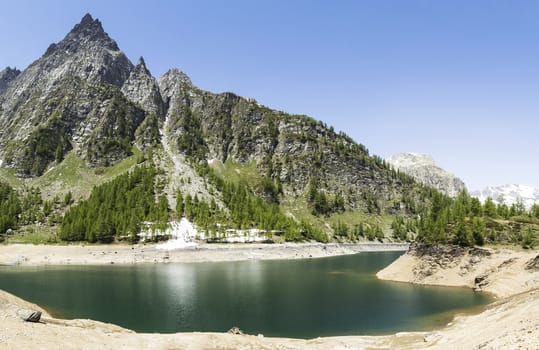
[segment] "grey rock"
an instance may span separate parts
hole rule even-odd
[[[27,322],[39,322],[42,314],[41,311],[37,311],[25,309],[20,309],[17,311],[17,315],[22,319]]]
[[[488,281],[489,273],[485,273],[475,277],[474,282],[474,290],[479,291],[489,284],[489,279]]]
[[[121,88],[122,93],[131,101],[141,106],[147,112],[153,113],[161,119],[163,119],[165,114],[165,108],[156,79],[152,76],[146,66],[144,59],[141,57],[138,63],[131,72],[130,75]]]
[[[34,62],[11,81],[0,95],[0,157],[6,166],[15,168],[19,176],[40,176],[55,159],[55,150],[60,149],[63,154],[73,149],[92,166],[110,165],[128,156],[135,137],[135,131],[145,118],[146,112],[123,95],[120,90],[133,71],[133,65],[104,30],[100,22],[88,14],[58,43],[51,45],[43,56]],[[46,152],[36,152],[38,145],[41,150],[46,148]]]
[[[525,270],[539,270],[539,255],[536,256],[536,257],[529,260],[526,264]]]
[[[0,72],[0,94],[7,88],[8,84],[12,81],[20,74],[20,70],[18,70],[15,68],[8,67],[1,71]]]
[[[243,335],[244,333],[241,329],[235,326],[234,328],[233,326],[230,330],[229,329],[227,333],[237,335]]]

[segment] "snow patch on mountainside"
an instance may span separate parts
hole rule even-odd
[[[516,202],[519,197],[528,210],[534,203],[539,203],[539,188],[518,184],[505,184],[507,185],[495,186],[488,186],[482,190],[474,191],[470,193],[473,196],[478,198],[483,202],[489,197],[493,199],[495,203],[499,204],[502,201],[509,206]]]

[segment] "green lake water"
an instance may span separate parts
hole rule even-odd
[[[484,305],[492,301],[489,296],[463,288],[421,286],[377,280],[375,273],[395,260],[403,252],[374,252],[319,259],[176,264],[38,267],[0,266],[0,288],[46,308],[54,315],[64,318],[88,318],[116,324],[141,332],[157,332],[166,333],[192,331],[212,331],[223,332],[235,326],[250,334],[303,338],[323,336],[381,334],[403,331],[427,330],[443,326],[456,314]]]

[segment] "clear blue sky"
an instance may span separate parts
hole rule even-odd
[[[101,20],[105,29],[133,62],[143,55],[152,74],[159,76],[174,66],[187,73],[198,87],[215,92],[231,91],[252,98],[269,107],[293,113],[309,115],[343,131],[382,157],[404,151],[430,153],[440,165],[462,178],[470,189],[508,183],[520,183],[539,187],[539,1],[428,1],[293,1],[178,1],[38,1],[19,0],[0,3],[0,67],[15,66],[22,69],[42,55],[50,43],[59,41],[88,12]]]

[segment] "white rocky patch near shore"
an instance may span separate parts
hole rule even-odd
[[[156,245],[156,249],[161,250],[171,250],[185,248],[189,247],[193,247],[198,244],[193,241],[197,238],[198,232],[194,225],[186,218],[182,218],[179,222],[171,222],[169,227],[163,232],[158,232],[161,234],[166,235],[171,237],[171,239],[163,243]]]
[[[166,229],[162,230],[153,228],[153,223],[150,222],[144,223],[146,227],[139,235],[141,238],[142,242],[155,241],[162,237],[171,237],[166,242],[156,245],[154,249],[161,250],[171,250],[194,247],[207,241],[223,243],[260,243],[268,240],[268,231],[254,228],[245,230],[231,229],[227,229],[223,232],[209,232],[202,230],[198,230],[196,225],[184,217],[179,222],[175,221],[169,222]]]

